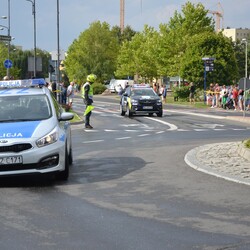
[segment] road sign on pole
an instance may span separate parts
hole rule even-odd
[[[0,41],[11,41],[11,36],[1,35],[0,36]]]
[[[4,61],[4,67],[8,69],[9,68],[11,68],[13,64],[11,60],[7,59]]]

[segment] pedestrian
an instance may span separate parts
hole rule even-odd
[[[92,84],[96,81],[97,77],[96,75],[92,74],[91,74],[87,76],[87,81],[82,87],[82,97],[86,106],[84,114],[85,118],[85,128],[90,129],[94,128],[90,125],[90,117],[92,113],[92,111],[94,107],[92,104],[93,102],[93,88]]]
[[[67,100],[67,89],[64,82],[62,82],[61,87],[61,100],[62,104],[66,104]]]
[[[245,99],[246,97],[245,106],[245,110],[248,110],[246,111],[250,110],[250,89],[248,89],[247,91],[246,89]]]
[[[161,90],[162,94],[161,93],[162,102],[165,104],[166,103],[167,89],[165,85],[163,83],[162,88],[162,92]]]
[[[72,82],[74,81],[70,82],[70,84],[67,89],[67,95],[68,105],[68,109],[71,109],[73,103],[74,93],[74,82]]]
[[[246,110],[244,108],[244,90],[243,89],[239,89],[238,94],[238,103],[240,111]]]
[[[189,99],[191,104],[195,104],[195,97],[194,99],[195,91],[195,87],[192,81],[190,84],[189,92],[190,91],[189,95]]]
[[[237,86],[234,86],[232,92],[232,96],[234,108],[235,112],[236,111],[238,107],[238,91]]]

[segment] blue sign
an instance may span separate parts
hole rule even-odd
[[[11,68],[12,66],[12,61],[10,59],[6,59],[4,62],[4,67],[7,68]]]

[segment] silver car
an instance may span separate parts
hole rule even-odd
[[[73,162],[72,154],[71,131],[69,122],[74,116],[72,113],[66,112],[59,104],[52,93],[45,85],[44,79],[33,79],[31,80],[0,81],[0,176],[11,175],[56,173],[57,178],[61,180],[67,180],[69,175],[69,165]]]

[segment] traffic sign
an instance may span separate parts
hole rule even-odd
[[[11,36],[1,35],[0,36],[0,41],[11,41]]]
[[[12,66],[12,61],[10,59],[6,59],[4,62],[4,67],[7,68],[11,68]]]

